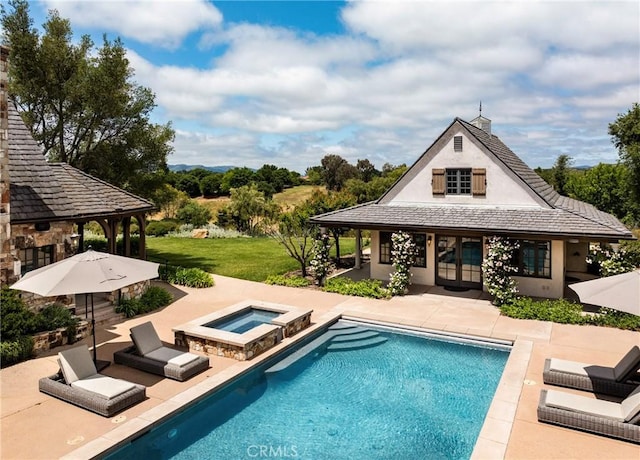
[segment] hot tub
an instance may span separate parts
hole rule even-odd
[[[230,357],[241,361],[251,359],[278,344],[283,338],[292,336],[310,325],[310,317],[313,310],[259,301],[245,301],[230,306],[218,311],[173,328],[176,345],[184,347],[210,355]]]

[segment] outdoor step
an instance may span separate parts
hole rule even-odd
[[[334,337],[335,333],[334,331],[329,331],[301,348],[265,371],[265,375],[269,376],[277,373],[287,368],[308,354],[316,350]]]
[[[347,334],[339,334],[332,338],[332,343],[343,343],[369,339],[380,336],[378,332],[371,330],[362,329],[361,331],[353,333]]]
[[[343,336],[360,334],[364,332],[370,331],[370,329],[368,329],[358,326],[354,326],[354,327],[342,329],[337,330],[338,335]]]
[[[342,322],[339,321],[334,324],[327,329],[332,330],[346,330],[355,328],[359,328],[359,326]]]
[[[370,339],[354,342],[332,343],[327,347],[327,351],[335,352],[338,351],[345,351],[362,349],[374,347],[384,343],[388,340],[383,337],[376,337]]]

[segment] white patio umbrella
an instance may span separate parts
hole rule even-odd
[[[52,296],[78,294],[91,294],[91,304],[93,347],[93,358],[96,363],[96,349],[95,326],[93,299],[93,292],[111,292],[136,283],[158,277],[159,264],[137,259],[89,250],[57,262],[26,273],[22,278],[11,286],[12,289],[30,292],[43,296]]]
[[[640,316],[640,269],[631,272],[572,284],[568,286],[577,293],[582,303],[585,303],[610,308]]]

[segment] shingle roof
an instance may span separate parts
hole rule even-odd
[[[530,168],[496,136],[488,133],[465,121],[456,118],[452,124],[458,122],[490,152],[521,179],[524,185],[530,187],[550,208],[518,208],[490,207],[450,204],[409,206],[389,204],[382,200],[328,213],[313,217],[310,221],[322,225],[332,225],[351,226],[359,228],[393,228],[447,230],[461,230],[496,233],[521,233],[538,235],[625,239],[633,238],[632,233],[614,216],[598,210],[592,205],[560,195],[555,190]]]
[[[46,161],[41,149],[22,120],[13,103],[9,103],[8,114],[9,147],[10,209],[11,223],[91,218],[101,216],[119,215],[154,210],[153,203],[102,181],[64,163],[51,164]]]
[[[614,218],[615,222],[603,216],[611,216],[591,208],[584,214],[591,213],[592,218],[565,209],[525,208],[516,209],[494,208],[464,205],[448,206],[437,205],[415,206],[403,206],[369,203],[313,217],[312,222],[322,225],[347,225],[359,228],[388,228],[450,230],[464,230],[491,233],[524,233],[528,234],[603,238],[632,238],[631,232]]]

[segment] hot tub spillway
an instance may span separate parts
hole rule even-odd
[[[387,342],[387,338],[383,337],[376,331],[355,325],[338,322],[327,329],[328,331],[265,371],[266,377],[272,377],[277,375],[280,380],[282,378],[286,379],[286,375],[293,376],[295,373],[286,373],[278,374],[289,368],[304,357],[313,352],[315,358],[326,352],[336,352],[354,350],[375,347]]]

